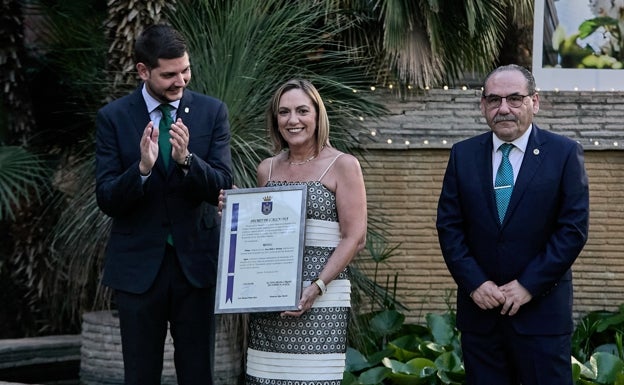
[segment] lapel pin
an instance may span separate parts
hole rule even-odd
[[[185,113],[189,113],[189,107],[185,107],[184,111]]]
[[[535,155],[539,155],[540,151],[540,150],[536,148],[536,149],[533,150],[533,154]]]

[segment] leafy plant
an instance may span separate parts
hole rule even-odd
[[[193,75],[190,85],[192,89],[218,97],[228,105],[232,138],[231,144],[236,185],[243,187],[256,186],[255,168],[261,159],[271,155],[265,132],[264,112],[274,90],[278,85],[292,77],[305,77],[316,85],[326,102],[331,121],[331,141],[334,146],[344,149],[350,147],[362,119],[386,111],[378,102],[372,102],[365,92],[359,92],[365,84],[370,84],[347,52],[338,52],[332,42],[323,37],[333,35],[345,27],[323,21],[328,15],[321,9],[306,2],[241,0],[234,2],[219,0],[186,0],[173,12],[163,8],[165,18],[188,38]],[[54,246],[50,263],[57,266],[57,274],[49,296],[61,314],[71,316],[73,326],[78,323],[82,312],[109,306],[109,295],[99,285],[104,246],[110,226],[110,219],[102,214],[95,201],[93,171],[93,149],[89,148],[74,157],[74,161],[65,168],[72,187],[64,197],[66,207],[48,242]]]
[[[378,84],[397,82],[404,85],[410,84],[418,88],[436,85],[443,81],[460,78],[462,73],[470,71],[489,72],[503,50],[502,45],[512,26],[532,24],[534,0],[482,0],[460,1],[398,0],[361,1],[343,0],[314,0],[318,3],[326,3],[334,10],[344,10],[338,21],[354,23],[357,28],[346,29],[341,39],[349,47],[361,47],[368,52],[378,76]]]
[[[362,336],[358,341],[363,342],[358,346],[350,346],[347,351],[347,359],[343,384],[348,385],[387,385],[420,384],[434,385],[445,384],[463,384],[465,376],[461,354],[460,333],[455,326],[455,313],[451,310],[443,314],[426,314],[426,325],[404,324],[405,317],[397,310],[383,310],[360,315],[361,323],[366,324],[366,336]],[[574,384],[579,385],[624,385],[624,364],[622,344],[624,325],[624,303],[616,312],[600,311],[590,312],[579,321],[572,337],[572,354],[571,359]]]
[[[367,319],[369,344],[358,349],[352,347],[348,348],[344,380],[344,385],[355,384],[394,384],[398,385],[417,384],[463,384],[464,372],[459,341],[459,333],[455,326],[455,318],[452,312],[440,315],[430,313],[426,317],[426,326],[411,324],[404,324],[404,315],[394,310],[385,310],[362,316]]]
[[[294,2],[286,0],[269,0],[260,2],[252,0],[227,1],[221,0],[187,0],[168,18],[189,40],[193,77],[190,86],[198,91],[215,96],[225,101],[230,112],[231,142],[235,182],[240,187],[256,187],[256,167],[262,159],[272,155],[265,131],[265,110],[275,89],[285,81],[295,77],[307,78],[318,88],[326,104],[331,124],[331,144],[341,149],[353,149],[353,137],[362,128],[361,120],[381,113],[386,110],[365,91],[372,82],[365,74],[365,68],[352,60],[358,50],[344,50],[334,38],[351,25],[337,24],[323,6],[316,6],[311,2]]]
[[[313,81],[327,102],[332,124],[332,143],[341,150],[350,148],[361,120],[380,114],[384,108],[367,97],[366,88],[396,69],[380,68],[378,63],[392,63],[387,57],[408,58],[418,61],[404,74],[403,80],[413,79],[421,86],[446,76],[444,72],[449,65],[438,66],[437,58],[444,54],[446,61],[465,63],[455,68],[466,68],[470,62],[479,61],[485,49],[488,59],[495,55],[497,45],[491,43],[504,34],[503,14],[510,9],[524,9],[533,3],[529,0],[483,0],[458,7],[450,3],[444,6],[422,0],[410,6],[409,1],[356,2],[340,0],[268,1],[183,0],[171,2],[177,9],[173,12],[160,1],[147,1],[138,5],[134,1],[72,0],[35,0],[19,3],[28,14],[33,36],[28,41],[32,61],[23,65],[26,81],[33,90],[33,110],[39,123],[28,141],[42,147],[59,162],[55,200],[43,202],[47,213],[24,224],[19,250],[10,250],[20,270],[29,272],[28,289],[45,294],[45,298],[35,299],[49,307],[48,316],[39,318],[42,328],[31,332],[75,332],[79,326],[81,311],[107,306],[106,294],[98,290],[102,244],[108,231],[108,219],[100,213],[94,200],[92,175],[88,171],[93,158],[93,119],[97,108],[112,96],[106,92],[123,89],[111,87],[110,79],[131,79],[132,69],[126,65],[130,58],[122,58],[129,45],[110,44],[108,38],[121,37],[131,40],[140,27],[154,20],[154,13],[179,27],[191,40],[191,57],[194,76],[191,87],[226,100],[230,108],[233,150],[238,184],[243,187],[255,185],[255,164],[269,153],[264,133],[263,112],[274,87],[288,77],[303,76]],[[390,303],[395,300],[376,283],[367,287],[376,291],[375,298]],[[480,26],[491,32],[490,24],[502,29],[482,39]],[[106,67],[107,59],[119,63],[125,73],[113,73],[117,66]],[[31,298],[22,302],[33,312],[41,312]],[[391,40],[399,43],[390,48],[381,46]],[[382,39],[384,31],[394,35],[392,39]],[[392,277],[386,277],[386,288],[391,287]],[[435,30],[434,39],[429,39],[428,30]],[[77,212],[89,219],[72,218]],[[474,36],[469,46],[463,37]],[[458,49],[444,49],[446,42]],[[26,224],[38,223],[27,232]],[[444,33],[462,37],[448,39]],[[418,33],[413,33],[412,25],[418,27]],[[19,16],[7,13],[7,19]],[[20,36],[14,31],[6,36]],[[496,20],[484,24],[479,20]]]
[[[30,204],[33,198],[39,200],[43,192],[48,191],[50,184],[50,171],[40,157],[31,153],[22,147],[16,146],[0,146],[0,221],[15,219],[15,213],[21,206]]]
[[[367,352],[381,347],[376,340],[382,336],[371,335],[371,322],[370,317],[376,314],[375,309],[394,310],[407,310],[407,308],[396,299],[396,289],[398,281],[398,272],[391,276],[386,277],[385,285],[381,285],[378,281],[378,275],[379,265],[386,262],[390,258],[397,255],[396,251],[401,244],[390,246],[382,233],[369,229],[367,236],[365,249],[370,259],[357,258],[350,268],[351,274],[351,279],[354,289],[352,293],[352,305],[353,313],[348,331],[351,344],[355,347]],[[373,275],[371,278],[360,269],[362,264],[370,264],[370,260],[374,262]],[[392,323],[394,314],[400,314],[400,324],[405,319],[399,312],[386,312],[387,322]],[[389,330],[386,326],[380,325],[376,330]],[[375,322],[384,322],[384,318],[380,317]],[[371,306],[369,312],[364,311],[367,306]],[[390,284],[393,278],[392,287]]]
[[[619,385],[624,384],[624,353],[622,345],[622,340],[624,333],[624,304],[619,306],[618,311],[592,311],[579,320],[572,337],[572,354],[573,372],[576,383],[581,385],[590,384],[610,384]]]
[[[577,31],[568,34],[560,23],[555,30],[552,37],[552,50],[558,54],[559,63],[549,63],[558,65],[564,68],[620,69],[624,69],[624,41],[621,28],[624,24],[624,20],[616,7],[606,8],[601,11],[590,7],[597,17],[583,21],[579,26]]]
[[[574,332],[572,338],[572,354],[581,360],[587,360],[592,353],[597,350],[604,351],[617,355],[620,358],[624,359],[624,353],[622,349],[622,335],[624,332],[624,305],[620,305],[617,312],[603,311],[594,311],[589,313],[580,319]]]
[[[41,293],[41,287],[36,285],[39,270],[50,270],[37,256],[38,248],[33,248],[35,252],[29,253],[25,252],[17,253],[14,249],[26,248],[37,242],[37,235],[42,236],[36,215],[45,210],[42,203],[50,190],[50,169],[41,156],[35,154],[20,146],[0,146],[0,301],[3,305],[3,310],[0,315],[0,323],[5,337],[14,337],[30,333],[36,326],[38,314],[31,308],[39,308],[36,303]],[[31,234],[31,237],[20,237],[23,233]]]
[[[400,244],[388,245],[388,242],[384,234],[369,227],[365,248],[367,256],[371,259],[356,260],[351,267],[352,282],[357,288],[355,295],[354,302],[359,309],[359,311],[363,311],[363,306],[370,306],[369,312],[376,308],[387,309],[395,309],[408,310],[396,300],[396,287],[398,280],[398,271],[393,277],[387,276],[384,286],[379,283],[379,267],[389,259],[396,255]],[[360,265],[364,264],[369,265],[371,260],[374,264],[372,271],[372,277],[369,277],[361,270]],[[393,278],[393,284],[391,288],[390,284]]]

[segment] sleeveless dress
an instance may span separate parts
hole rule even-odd
[[[351,288],[347,268],[339,276],[328,284],[326,293],[317,297],[313,306],[300,317],[281,317],[279,312],[261,313],[251,313],[249,324],[249,343],[247,353],[246,385],[341,385],[345,364],[347,341],[347,329],[350,313],[350,296]],[[339,154],[316,181],[302,182],[284,182],[272,181],[270,169],[268,186],[303,184],[307,185],[307,206],[303,269],[302,279],[304,287],[308,286],[320,273],[340,240],[340,236],[335,195],[322,184],[321,180],[341,154]]]

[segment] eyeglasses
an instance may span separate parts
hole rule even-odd
[[[510,107],[517,108],[523,105],[524,99],[525,98],[533,95],[524,95],[514,94],[506,96],[501,96],[493,94],[488,95],[484,95],[481,97],[485,100],[486,108],[499,108],[504,98]]]

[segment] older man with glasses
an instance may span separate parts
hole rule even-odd
[[[457,325],[460,330],[467,385],[572,385],[571,357],[572,309],[572,265],[584,246],[588,236],[589,194],[582,147],[572,140],[541,129],[532,121],[539,108],[539,98],[532,73],[516,64],[496,68],[486,77],[480,107],[491,131],[455,144],[452,148],[438,205],[437,227],[440,245],[445,262],[457,285]]]

